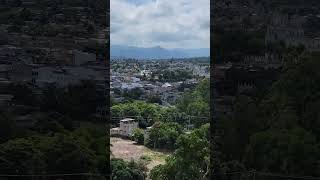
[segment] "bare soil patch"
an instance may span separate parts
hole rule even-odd
[[[112,143],[111,149],[112,155],[111,153],[111,158],[120,158],[125,160],[128,161],[132,160],[137,161],[142,157],[145,156],[150,157],[151,161],[147,164],[148,171],[149,171],[156,166],[165,163],[165,159],[169,154],[170,156],[170,152],[167,152],[150,149],[146,147],[143,145],[139,145],[137,144],[133,141],[120,138],[116,137],[111,137],[110,139],[111,145]]]
[[[132,160],[132,159],[136,161],[137,160],[142,156],[143,156],[144,148],[146,148],[142,145],[137,145],[134,141],[122,139],[120,138],[111,137],[110,140],[112,145],[111,148],[111,153],[112,151],[111,157],[114,158],[120,158],[128,161]]]

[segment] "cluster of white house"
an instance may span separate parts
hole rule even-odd
[[[161,100],[164,106],[166,104],[168,105],[174,103],[181,96],[181,92],[177,90],[179,89],[178,88],[182,83],[189,84],[195,84],[198,82],[194,79],[191,79],[184,82],[175,82],[171,83],[165,82],[166,83],[158,82],[153,82],[141,80],[140,78],[130,76],[120,75],[114,76],[116,75],[112,75],[111,78],[111,86],[110,84],[111,92],[111,96],[115,99],[113,100],[121,102],[122,97],[116,94],[114,90],[118,90],[122,92],[126,91],[130,91],[134,89],[139,89],[144,92],[143,93],[143,98],[152,96],[157,95],[161,97]]]

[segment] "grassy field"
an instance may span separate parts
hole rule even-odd
[[[171,153],[172,152],[167,152],[155,150],[145,147],[146,146],[136,144],[134,141],[124,139],[113,137],[111,137],[110,140],[112,147],[111,145],[111,149],[112,155],[111,153],[111,158],[120,158],[129,161],[131,160],[138,161],[142,159],[147,161],[148,163],[147,164],[148,172],[154,167],[160,164],[164,164],[165,162],[166,157],[170,155]]]

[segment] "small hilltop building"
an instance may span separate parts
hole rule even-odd
[[[128,118],[124,118],[126,119],[120,120],[120,127],[118,127],[110,129],[110,135],[113,136],[117,136],[131,137],[133,133],[134,129],[138,128],[138,121],[134,119]]]

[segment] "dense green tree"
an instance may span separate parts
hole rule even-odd
[[[181,112],[188,112],[188,108],[192,108],[191,102],[192,103],[197,102],[206,103],[208,106],[209,108],[209,99],[210,92],[209,79],[205,79],[201,81],[194,90],[189,91],[183,94],[183,96],[178,100],[177,107]],[[208,116],[209,111],[207,111],[207,114],[204,115]],[[191,107],[189,107],[190,105]]]
[[[144,167],[140,164],[136,163],[132,161],[131,162],[127,162],[123,160],[119,159],[113,159],[111,160],[112,178],[114,180],[144,180],[146,175],[145,175],[144,171]]]
[[[162,69],[155,72],[153,72],[151,77],[153,81],[154,79],[156,75],[160,78],[156,80],[158,81],[165,82],[175,82],[182,81],[193,78],[193,76],[192,71],[186,70],[168,70],[164,67],[163,67],[159,69]]]
[[[111,107],[111,116],[115,118],[123,118],[133,116],[136,118],[141,117],[139,122],[140,126],[143,127],[151,126],[155,121],[159,119],[159,112],[161,111],[161,107],[157,105],[140,101],[133,101],[135,102],[131,102],[122,104],[118,104]]]
[[[194,123],[195,127],[198,127],[209,122],[209,105],[210,97],[209,99],[210,92],[209,79],[203,79],[194,89],[186,92],[183,95],[178,101],[176,106],[179,112],[187,114],[186,115],[187,122],[188,121],[190,120],[193,125]]]
[[[133,136],[132,134],[134,141],[135,141],[139,144],[144,144],[144,131],[142,129],[136,128],[133,132]]]
[[[182,134],[182,127],[178,123],[170,122],[171,123],[156,122],[152,127],[152,128],[150,131],[149,137],[146,145],[153,148],[160,148],[173,149],[179,135]]]
[[[173,154],[173,155],[168,157],[165,164],[156,166],[151,172],[150,176],[152,180],[161,180],[182,179],[186,180],[201,179],[208,179],[209,167],[210,152],[209,145],[209,124],[206,124],[195,130],[189,134],[184,134],[179,137],[176,144],[177,148]]]

